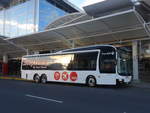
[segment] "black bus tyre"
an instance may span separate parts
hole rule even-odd
[[[36,82],[34,83],[39,83],[40,81],[40,76],[37,74],[35,74],[33,80]]]
[[[96,80],[94,76],[89,76],[87,79],[86,84],[90,87],[95,87],[96,85]]]
[[[43,74],[40,79],[40,82],[44,84],[48,83],[47,82],[47,76],[44,74]]]
[[[121,88],[122,85],[119,80],[116,80],[116,84],[115,87],[117,88]]]

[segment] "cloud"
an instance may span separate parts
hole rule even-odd
[[[106,1],[104,0],[67,0],[76,5],[82,9],[82,7],[92,4],[99,2]]]
[[[81,7],[87,6],[91,4],[97,3],[98,2],[102,2],[106,0],[85,0],[81,6],[83,6]]]

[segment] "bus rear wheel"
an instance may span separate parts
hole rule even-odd
[[[44,74],[43,74],[40,79],[41,83],[43,83],[43,84],[47,83],[47,76]]]
[[[86,82],[89,87],[93,87],[96,86],[96,81],[95,77],[91,76],[88,77]]]
[[[37,74],[35,74],[33,80],[34,78],[35,83],[39,83],[40,81],[40,76]]]

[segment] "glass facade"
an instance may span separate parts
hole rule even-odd
[[[44,30],[47,25],[51,22],[52,22],[61,16],[64,16],[67,12],[64,11],[58,8],[50,3],[46,0],[29,0],[25,2],[0,11],[0,35],[2,35],[8,37],[16,37],[32,33],[39,31]]]
[[[3,35],[4,33],[4,11],[1,11],[0,14],[0,34]]]
[[[35,32],[35,30],[36,32],[38,28],[37,17],[36,19],[37,14],[35,13],[37,9],[36,8],[36,0],[32,0],[28,1],[24,3],[17,5],[7,9],[0,11],[0,35],[2,35],[8,37],[14,37],[23,35]]]
[[[47,0],[40,0],[39,3],[39,30],[44,30],[47,25],[60,17],[65,15],[66,13],[66,12],[49,3]]]

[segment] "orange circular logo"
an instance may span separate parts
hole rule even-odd
[[[71,72],[70,77],[70,78],[72,81],[76,81],[78,77],[77,73],[75,72]]]
[[[59,80],[60,78],[60,73],[59,72],[55,72],[54,74],[54,78],[55,80]]]
[[[65,81],[69,80],[68,79],[68,73],[67,72],[63,72],[62,75],[62,79]]]

